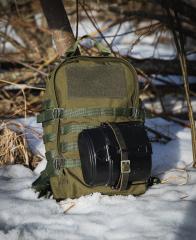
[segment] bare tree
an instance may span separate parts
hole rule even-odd
[[[64,53],[68,48],[74,44],[75,40],[73,32],[66,12],[63,4],[61,0],[54,0],[56,1],[50,0],[40,0],[43,11],[45,16],[47,20],[48,26],[53,32],[53,39],[55,43],[57,51],[60,56],[64,54]]]

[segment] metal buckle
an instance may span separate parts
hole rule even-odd
[[[65,160],[63,158],[59,157],[53,159],[54,168],[58,170],[59,170],[64,166],[64,162]]]
[[[137,110],[139,109],[134,107],[132,110],[132,116],[133,118],[137,118],[138,114],[139,111]]]
[[[134,107],[130,107],[132,108],[129,108],[128,114],[128,118],[132,119],[137,117],[138,111],[138,109]]]
[[[61,113],[63,109],[64,108],[54,108],[52,112],[52,115],[54,119],[56,118],[60,118],[61,117]]]
[[[121,163],[121,173],[123,174],[132,172],[131,171],[130,164],[130,160],[122,160]]]

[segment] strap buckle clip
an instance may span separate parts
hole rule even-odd
[[[58,170],[59,170],[63,167],[64,163],[64,159],[60,157],[57,157],[53,159],[54,168]]]
[[[132,116],[130,117],[137,118],[139,114],[139,112],[138,108],[134,107],[132,109]]]
[[[124,174],[132,172],[131,171],[130,164],[130,160],[122,160],[121,163],[121,173]]]
[[[61,116],[61,114],[63,110],[63,108],[54,108],[52,112],[52,115],[54,119],[62,117]]]

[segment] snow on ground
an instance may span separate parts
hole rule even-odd
[[[128,196],[104,196],[99,193],[97,193],[74,200],[68,199],[59,203],[52,199],[37,199],[37,194],[31,189],[31,185],[45,165],[45,160],[39,165],[37,169],[33,172],[21,165],[15,165],[0,168],[0,239],[22,240],[41,239],[69,239],[73,240],[78,239],[90,240],[111,239],[127,240],[132,239],[136,240],[153,239],[176,240],[195,239],[196,233],[195,223],[196,219],[196,173],[194,169],[190,168],[192,160],[190,130],[162,119],[148,120],[146,124],[165,133],[169,133],[173,140],[165,145],[157,143],[153,144],[153,174],[160,174],[161,178],[165,180],[165,184],[160,184],[152,187],[144,194],[138,197]],[[29,140],[33,146],[36,142],[35,150],[40,150],[43,154],[43,143],[36,141],[29,134]],[[28,123],[38,130],[41,126],[35,123],[35,119],[31,117]],[[71,207],[65,214],[63,211]]]

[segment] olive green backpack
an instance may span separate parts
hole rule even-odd
[[[114,122],[143,121],[143,116],[140,108],[139,95],[138,80],[136,72],[132,65],[127,61],[121,58],[105,56],[109,52],[104,48],[101,49],[103,55],[98,57],[78,56],[73,55],[76,49],[76,44],[74,48],[69,50],[65,58],[52,72],[48,78],[46,84],[46,89],[43,102],[43,110],[37,118],[38,122],[42,123],[44,132],[43,138],[46,150],[47,166],[38,179],[33,183],[33,187],[40,192],[40,196],[52,194],[55,199],[75,198],[95,192],[101,192],[102,194],[115,195],[119,194],[124,195],[132,194],[137,195],[144,193],[147,188],[147,182],[135,182],[125,190],[121,191],[105,186],[93,187],[86,185],[83,179],[79,154],[77,143],[78,135],[83,129],[92,128],[99,125],[104,122]]]

